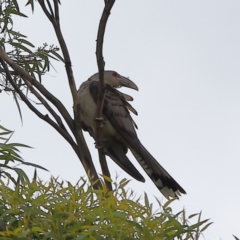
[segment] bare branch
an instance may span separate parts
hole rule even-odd
[[[51,22],[50,18],[51,19],[52,18],[51,14],[50,14],[45,5],[45,4],[44,0],[40,0],[38,1],[42,8],[45,14],[48,18]]]
[[[108,167],[106,160],[106,158],[105,153],[101,150],[103,149],[98,149],[98,153],[101,167],[103,175],[108,177],[111,178],[111,175],[109,170]],[[111,182],[104,178],[104,181],[106,186],[109,191],[110,191],[114,190],[112,189],[112,185]]]
[[[103,43],[106,26],[108,18],[110,14],[110,12],[114,4],[115,0],[111,0],[107,1],[105,0],[105,6],[100,20],[97,37],[96,55],[98,67],[100,82],[99,86],[97,104],[96,117],[97,119],[102,119],[102,113],[103,103],[105,91],[104,72],[104,68],[105,64],[102,51],[103,47]],[[102,131],[101,127],[103,123],[102,120],[98,121],[96,121],[96,140],[101,167],[102,167],[103,175],[108,176],[110,177],[110,173],[107,164],[105,155],[103,152],[103,146],[102,139],[103,139],[102,135]],[[109,190],[112,190],[112,186],[111,183],[105,180],[105,183]]]
[[[59,11],[58,2],[59,4],[61,3],[57,1],[59,0],[54,0],[54,4],[55,14],[55,18],[58,23],[59,23]]]
[[[50,12],[50,13],[54,18],[54,13],[51,5],[49,1],[50,0],[47,0],[47,2]]]
[[[59,19],[59,16],[58,18],[54,18],[54,16],[50,14],[49,13],[45,5],[45,4],[44,0],[39,0],[39,4],[40,4],[44,12],[52,24],[54,28],[60,47],[62,51],[65,62],[65,66],[68,78],[69,84],[71,91],[73,99],[74,104],[75,103],[77,98],[77,92],[74,78],[72,68],[71,60],[67,46],[61,31]],[[57,11],[57,17],[58,15],[58,7],[56,7],[56,1],[54,2],[55,6],[55,11]]]

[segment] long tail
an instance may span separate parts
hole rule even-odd
[[[141,141],[137,140],[134,145],[135,145],[134,149],[130,148],[131,151],[142,167],[156,186],[167,199],[169,199],[169,197],[177,197],[181,195],[182,192],[182,194],[186,194],[186,192],[171,176],[153,157],[145,148],[140,142]]]
[[[126,155],[127,151],[127,148],[122,145],[121,142],[120,142],[115,139],[108,139],[104,141],[106,154],[110,157],[111,157],[113,161],[118,164],[121,168],[138,181],[145,182],[145,180],[144,178],[132,163],[128,158]]]

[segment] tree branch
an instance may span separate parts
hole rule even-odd
[[[58,0],[54,0],[54,4],[55,14],[55,18],[58,23],[59,23],[59,13]],[[60,5],[60,2],[59,3]]]
[[[92,160],[91,155],[88,148],[82,133],[82,130],[80,120],[80,113],[79,106],[80,106],[79,102],[80,100],[77,94],[76,86],[72,69],[71,59],[69,53],[67,46],[61,31],[60,24],[59,16],[58,1],[54,0],[54,6],[55,16],[48,11],[45,5],[44,0],[40,0],[38,1],[42,8],[44,12],[52,24],[62,51],[65,62],[66,73],[67,73],[69,85],[72,95],[73,99],[74,119],[74,130],[73,132],[79,148],[80,157],[82,160],[83,165],[86,171],[93,179],[96,184],[93,186],[99,188],[101,183],[100,182],[93,163]]]
[[[45,5],[45,1],[44,0],[40,0],[38,1],[42,8],[44,12],[52,24],[56,34],[59,43],[62,51],[65,62],[66,73],[67,73],[69,84],[71,91],[73,99],[74,104],[75,103],[77,98],[77,92],[74,78],[72,68],[71,60],[67,46],[61,31],[59,18],[58,7],[55,6],[58,4],[58,3],[54,0],[55,8],[55,16],[56,14],[57,18],[50,14]]]
[[[14,71],[14,74],[19,76],[28,81],[38,89],[58,110],[62,115],[64,119],[68,125],[71,130],[73,131],[73,121],[71,117],[66,109],[62,103],[53,95],[40,83],[36,80],[23,69],[16,64],[12,59],[7,56],[2,47],[1,45],[0,48],[0,54],[4,60],[5,61],[9,64]]]
[[[60,128],[62,128],[70,138],[71,138],[66,129],[62,121],[62,120],[56,113],[43,97],[35,90],[31,83],[26,80],[27,79],[22,78],[29,89],[30,89],[31,93],[33,93],[39,100],[44,106],[51,114],[54,118],[58,124]]]
[[[82,163],[84,167],[86,172],[91,180],[94,180],[96,189],[102,187],[92,161],[91,156],[84,139],[80,128],[80,132],[76,132],[75,126],[71,117],[61,102],[55,97],[37,81],[24,70],[20,67],[11,59],[7,55],[0,44],[0,53],[1,61],[8,79],[14,88],[21,98],[26,104],[38,117],[47,122],[61,134],[70,144],[76,153]],[[26,81],[26,85],[31,89],[33,93],[43,104],[50,112],[54,116],[56,120],[60,125],[59,126],[46,115],[44,115],[40,112],[32,105],[13,80],[12,81],[11,75],[4,61],[8,63],[15,72],[17,76],[18,75],[24,80]],[[35,86],[46,98],[54,104],[64,118],[68,124],[74,135],[77,141],[78,145],[74,142],[72,138],[63,126],[62,122],[59,117],[51,108],[41,96],[31,86],[31,84]]]
[[[105,64],[102,51],[103,47],[103,43],[106,26],[108,18],[110,14],[110,12],[114,4],[115,0],[108,0],[110,1],[105,1],[105,6],[100,20],[97,37],[96,55],[98,67],[100,82],[99,86],[97,103],[96,118],[97,119],[96,124],[96,142],[98,150],[99,158],[103,174],[104,175],[110,177],[110,173],[107,164],[105,155],[103,151],[103,145],[102,138],[103,140],[101,125],[102,127],[103,122],[102,113],[103,104],[105,91],[104,72],[104,68]],[[110,182],[106,180],[105,181],[106,186],[110,190],[112,190],[112,186]]]
[[[18,87],[16,83],[13,80],[6,64],[1,54],[0,55],[0,60],[3,67],[5,71],[6,75],[7,78],[13,87],[16,92],[18,93],[21,98],[30,109],[40,118],[47,122],[61,134],[70,144],[71,145],[75,145],[75,144],[71,137],[64,129],[59,126],[52,120],[47,116],[49,115],[44,115],[34,107],[23,93]]]
[[[50,0],[47,0],[47,2],[50,12],[50,13],[54,18],[54,13],[51,5],[49,1]]]

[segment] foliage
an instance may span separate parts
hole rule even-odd
[[[21,12],[17,0],[2,0],[0,4],[0,31],[1,35],[0,40],[0,44],[3,46],[6,53],[11,59],[13,62],[26,71],[30,75],[34,78],[41,82],[42,76],[46,74],[46,72],[50,71],[51,63],[51,59],[64,61],[62,57],[58,53],[59,47],[45,43],[38,47],[35,47],[33,43],[27,40],[27,36],[20,32],[14,28],[14,23],[13,19],[17,17],[28,17]],[[0,66],[0,92],[3,91],[7,92],[12,93],[21,117],[21,112],[18,100],[18,96],[12,85],[7,77],[4,69]],[[26,94],[28,89],[28,88],[20,75],[13,70],[10,70],[11,75],[15,83],[18,87],[22,91],[26,90]],[[33,10],[33,1],[28,1],[32,8]]]
[[[0,125],[0,178],[6,178],[13,182],[16,185],[22,182],[28,181],[29,183],[29,179],[25,172],[20,168],[17,166],[20,164],[37,168],[42,168],[40,169],[46,170],[46,169],[36,164],[24,161],[19,154],[19,152],[18,148],[21,147],[30,147],[28,146],[23,144],[17,143],[8,143],[13,133],[13,132],[7,129]],[[15,172],[18,175],[17,180],[12,176],[11,171]],[[17,165],[13,166],[9,166],[12,164],[10,163],[17,163]]]
[[[8,56],[16,63],[25,70],[36,79],[37,76],[39,80],[45,73],[50,70],[50,58],[64,61],[62,57],[58,54],[59,48],[52,45],[48,45],[47,43],[43,43],[43,45],[34,49],[35,48],[34,44],[27,40],[27,36],[14,29],[13,16],[24,17],[28,17],[20,11],[17,1],[5,1],[1,5],[0,18],[0,22],[3,22],[0,26],[0,30],[3,35],[1,38],[1,44],[4,45],[5,49],[10,49],[7,51],[5,50]],[[15,75],[16,79],[15,79],[19,86],[24,85],[22,81],[20,76]],[[6,85],[4,90],[11,91]],[[33,6],[33,3],[30,5]]]
[[[126,186],[129,181],[123,180],[118,184],[115,183],[115,189],[112,193],[107,192],[106,188],[102,190],[95,190],[82,179],[74,186],[68,182],[61,182],[53,178],[47,183],[40,181],[26,182],[13,190],[3,182],[1,182],[0,191],[1,204],[0,213],[1,217],[0,222],[0,239],[60,239],[64,240],[71,239],[79,240],[86,239],[156,239],[198,239],[200,235],[209,225],[208,220],[201,221],[199,213],[193,216],[199,216],[196,223],[190,224],[184,210],[174,216],[170,207],[171,200],[161,207],[161,212],[153,213],[152,208],[145,194],[145,205],[140,204],[139,199],[135,200],[131,191],[126,191]]]

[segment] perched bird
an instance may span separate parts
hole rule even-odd
[[[127,102],[134,100],[131,96],[124,94],[117,90],[119,87],[126,87],[138,90],[137,85],[127,78],[122,76],[114,71],[104,71],[104,78],[106,86],[102,112],[103,120],[102,130],[104,150],[106,155],[107,155],[125,171],[134,178],[145,183],[145,179],[131,162],[126,155],[129,148],[141,166],[145,171],[156,186],[167,199],[170,197],[177,197],[181,195],[181,193],[186,194],[185,190],[173,179],[170,175],[154,158],[141,143],[137,136],[136,130],[137,126],[131,116],[129,111],[137,115],[137,111]],[[97,72],[81,85],[78,91],[78,95],[80,99],[80,120],[84,131],[88,131],[91,136],[95,138],[96,131],[95,133],[96,119],[95,121],[99,81],[99,75]]]

